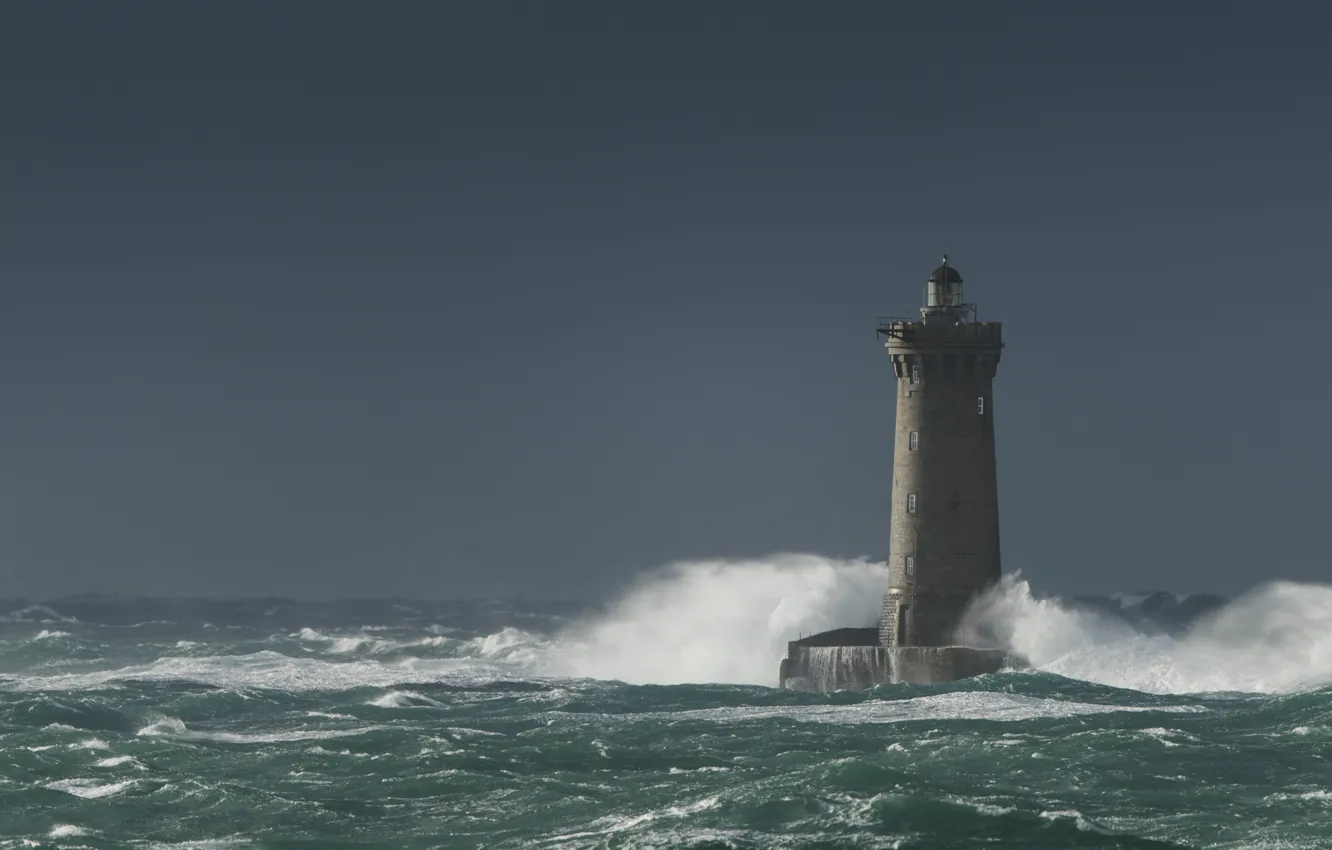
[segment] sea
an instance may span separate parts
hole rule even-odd
[[[942,686],[892,685],[865,692],[798,693],[774,687],[786,641],[830,627],[871,623],[885,578],[880,564],[793,555],[746,561],[700,561],[663,567],[611,599],[595,601],[344,601],[127,599],[98,597],[0,603],[0,846],[18,848],[917,848],[1332,848],[1332,587],[1277,582],[1260,586],[1180,627],[1166,629],[1040,594],[1019,577],[1006,580],[968,619],[976,640],[998,641],[1029,660],[1032,666]]]

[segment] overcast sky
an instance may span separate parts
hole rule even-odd
[[[90,2],[11,1],[0,13],[0,596],[91,592],[208,595],[596,595],[641,570],[678,559],[802,550],[834,556],[887,555],[894,383],[874,317],[915,310],[927,275],[947,248],[984,320],[1003,320],[1007,346],[995,388],[1005,566],[1053,593],[1157,588],[1233,592],[1263,578],[1331,579],[1332,431],[1332,213],[1332,14],[1325,3],[936,3]]]

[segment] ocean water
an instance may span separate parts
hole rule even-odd
[[[1010,581],[974,615],[975,639],[1000,640],[1029,656],[1037,667],[941,686],[889,686],[865,693],[800,694],[772,688],[785,639],[871,617],[884,576],[880,566],[792,556],[755,562],[687,564],[665,570],[605,609],[581,613],[556,606],[248,603],[86,602],[17,607],[0,620],[0,847],[93,848],[1330,848],[1332,837],[1332,588],[1279,584],[1257,589],[1178,638],[1140,634],[1119,623],[1033,599],[1022,581]]]

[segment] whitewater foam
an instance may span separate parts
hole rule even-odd
[[[775,666],[790,639],[840,626],[865,626],[874,624],[886,578],[886,566],[865,561],[837,561],[810,555],[781,555],[761,560],[686,562],[650,574],[601,614],[587,618],[549,639],[510,628],[472,642],[474,656],[553,676],[574,676],[648,684],[700,683],[773,684]],[[1076,679],[1151,693],[1294,692],[1332,684],[1332,586],[1278,582],[1265,585],[1205,616],[1183,637],[1142,633],[1123,620],[1033,595],[1026,581],[1012,575],[974,605],[962,627],[960,643],[1005,649],[1027,659],[1036,669]]]
[[[1244,692],[1269,693],[1301,691],[1332,684],[1332,586],[1278,582],[1262,585],[1200,620],[1181,638],[1140,633],[1127,624],[1069,606],[1057,599],[1035,599],[1026,580],[1011,576],[975,604],[966,617],[963,629],[966,643],[1004,648],[1025,658],[1037,669],[1081,680],[1152,693]]]
[[[111,768],[129,764],[142,769],[142,765],[135,757],[126,755],[106,758],[102,759],[95,763],[95,767]]]
[[[220,731],[205,731],[189,729],[182,720],[172,717],[162,717],[140,729],[136,734],[143,737],[160,737],[184,740],[209,741],[240,744],[273,743],[312,740],[322,740],[355,736],[387,727],[373,725],[362,726],[355,729],[339,729],[327,730],[305,729],[265,733],[236,733]]]
[[[862,560],[838,561],[817,556],[793,554],[748,561],[700,561],[675,564],[649,574],[604,612],[575,624],[556,636],[549,646],[532,647],[536,667],[545,674],[618,680],[639,684],[706,683],[775,684],[778,662],[784,656],[787,642],[800,636],[847,625],[864,626],[874,624],[887,578],[886,566]],[[515,649],[508,646],[505,657],[515,657]]]
[[[324,645],[328,653],[341,655],[353,653],[364,647],[376,648],[383,642],[363,635],[342,636],[328,635],[307,627],[300,630],[296,637],[303,641],[316,643]]]
[[[135,786],[139,780],[132,779],[115,783],[101,784],[95,779],[75,778],[46,783],[45,787],[86,799],[96,799],[117,795]]]
[[[669,720],[696,719],[730,723],[779,717],[808,722],[843,724],[886,724],[924,720],[982,720],[1000,722],[1016,722],[1121,712],[1152,712],[1192,714],[1206,711],[1206,707],[1191,705],[1167,706],[1142,706],[1088,703],[981,691],[977,692],[953,692],[899,700],[872,700],[846,705],[732,706],[717,708],[620,716],[624,718],[656,717]]]
[[[5,684],[6,688],[21,691],[63,691],[115,688],[132,681],[178,682],[186,681],[233,689],[255,688],[287,691],[344,690],[360,687],[386,687],[410,683],[447,682],[465,684],[493,681],[513,674],[466,659],[410,660],[392,664],[369,661],[333,661],[310,658],[294,658],[271,651],[260,651],[248,655],[184,657],[168,656],[147,664],[92,672],[33,675],[18,677]]]
[[[273,634],[264,651],[233,655],[196,655],[206,644],[172,638],[176,653],[114,669],[45,667],[2,679],[5,690],[77,690],[121,687],[133,681],[191,681],[224,688],[295,691],[393,688],[430,683],[471,685],[511,679],[590,678],[641,684],[716,683],[774,685],[786,641],[840,626],[868,626],[875,623],[886,578],[885,565],[862,560],[842,561],[811,555],[778,555],[763,559],[680,562],[648,574],[601,611],[551,634],[509,627],[487,635],[469,635],[454,627],[428,622],[391,636],[377,627],[352,630],[306,628]],[[1332,684],[1332,586],[1280,582],[1265,585],[1209,614],[1181,637],[1139,632],[1121,617],[1033,596],[1026,582],[1017,576],[1006,580],[971,609],[963,628],[962,643],[1006,649],[1027,659],[1037,670],[1116,687],[1156,693],[1291,692]],[[11,612],[11,619],[78,622],[42,605]],[[424,704],[399,695],[381,693],[382,707],[403,708]],[[66,635],[52,628],[32,638],[46,642]],[[1140,595],[1120,595],[1119,603],[1137,602]]]
[[[79,621],[75,618],[66,616],[59,613],[46,605],[34,604],[19,610],[13,611],[5,618],[0,619],[11,622],[36,622],[49,623],[54,622],[75,623]]]
[[[521,629],[511,627],[507,627],[498,632],[487,636],[476,638],[469,642],[470,647],[482,658],[497,660],[533,661],[538,659],[538,652],[547,643],[540,638]]]
[[[388,691],[366,702],[370,705],[383,708],[414,708],[427,707],[440,708],[444,705],[439,701],[413,691]]]

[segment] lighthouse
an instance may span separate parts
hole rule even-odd
[[[880,318],[875,329],[887,350],[896,386],[896,418],[893,453],[888,581],[877,626],[849,626],[790,641],[778,675],[781,687],[802,690],[862,689],[890,683],[935,683],[991,673],[1024,663],[999,648],[962,645],[958,629],[969,603],[1001,577],[993,386],[1003,346],[1000,322],[979,322],[975,305],[965,299],[963,275],[946,256],[928,277],[919,317]]]
[[[879,625],[879,644],[889,647],[954,645],[957,621],[972,598],[999,579],[1001,567],[994,425],[995,408],[992,388],[1003,347],[1000,322],[977,322],[975,305],[965,301],[963,275],[944,255],[942,264],[929,275],[919,320],[882,319],[877,329],[888,351],[896,381],[896,425],[894,439],[889,580]]]

